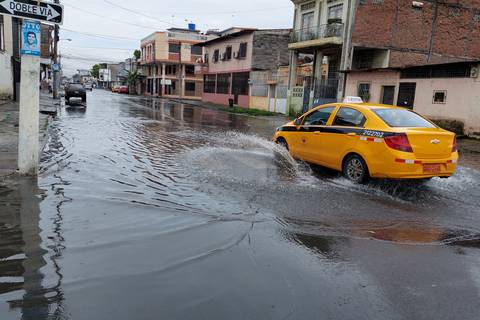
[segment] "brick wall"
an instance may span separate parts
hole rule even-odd
[[[288,65],[289,61],[289,56],[288,45],[290,30],[260,30],[254,32],[253,47],[252,69],[271,70],[275,70],[282,65]]]
[[[480,58],[480,6],[480,0],[447,0],[442,2],[434,0],[417,0],[423,3],[423,8],[412,8],[412,0],[360,0],[355,15],[355,22],[352,36],[353,46],[384,48],[392,50],[390,66],[395,67],[432,63],[441,63]]]

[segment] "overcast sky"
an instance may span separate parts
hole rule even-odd
[[[97,62],[110,62],[121,61],[131,56],[134,50],[140,48],[140,39],[155,31],[160,31],[173,27],[186,27],[188,23],[195,23],[198,29],[204,31],[211,29],[225,29],[232,26],[262,28],[292,28],[293,6],[291,0],[249,0],[231,1],[209,0],[71,0],[60,0],[65,7],[64,23],[61,28],[60,39],[60,51],[63,57],[64,71],[65,75],[72,75],[78,69],[88,69]],[[68,41],[63,39],[73,39]]]

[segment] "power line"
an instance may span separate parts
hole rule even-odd
[[[134,13],[138,15],[143,16],[147,18],[155,20],[160,22],[163,23],[177,27],[183,27],[167,21],[161,20],[153,16],[151,16],[135,10],[121,6],[115,3],[108,0],[102,0],[106,3],[114,7],[119,8],[123,10],[127,11],[131,13]]]
[[[71,32],[88,36],[92,37],[101,38],[109,40],[119,40],[117,41],[123,40],[140,41],[140,39],[124,37],[119,36],[109,35],[99,34],[82,32],[62,27],[62,30],[65,30]]]
[[[138,24],[125,21],[117,19],[112,18],[108,16],[95,13],[76,6],[66,3],[64,5],[75,9],[82,12],[102,18],[107,19],[108,19],[115,22],[137,27],[150,30],[154,29],[154,27],[151,27]]]
[[[117,50],[132,51],[140,49],[138,48],[128,48],[110,47],[104,47],[86,46],[73,46],[69,45],[67,46],[65,45],[62,47],[66,49],[71,48],[89,49],[93,49],[112,50]]]

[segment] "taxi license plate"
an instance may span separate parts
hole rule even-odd
[[[423,168],[424,173],[440,173],[441,171],[441,164],[425,164],[424,163]]]

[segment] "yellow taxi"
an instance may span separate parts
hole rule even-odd
[[[278,128],[273,138],[274,141],[285,146],[293,157],[304,161],[334,169],[343,173],[346,178],[356,183],[363,183],[369,178],[418,179],[426,179],[434,177],[449,177],[455,172],[458,159],[457,143],[455,134],[440,128],[430,121],[409,109],[387,105],[364,103],[357,97],[347,97],[344,103],[336,103],[317,106],[296,119]]]

